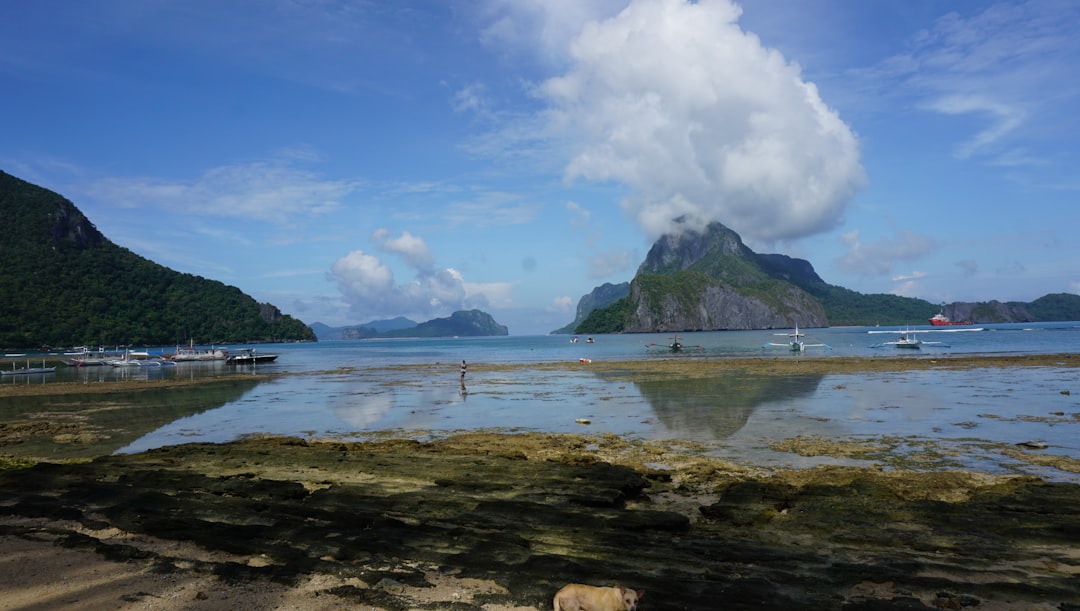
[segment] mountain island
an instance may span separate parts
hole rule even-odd
[[[808,261],[777,254],[757,254],[745,245],[738,234],[716,221],[701,229],[690,227],[657,239],[630,283],[601,285],[579,300],[575,321],[553,333],[616,333],[767,329],[801,327],[896,325],[926,324],[930,317],[940,313],[950,318],[984,324],[993,323],[1080,320],[1080,296],[1067,293],[1047,295],[1029,303],[1011,302],[954,303],[940,306],[921,299],[884,294],[863,294],[824,282]]]
[[[190,341],[208,344],[302,341],[318,341],[313,329],[268,303],[260,303],[235,287],[198,276],[177,272],[144,258],[108,240],[72,202],[58,194],[0,171],[0,256],[4,266],[0,279],[0,347],[17,349],[81,345],[159,345],[186,344]],[[482,311],[470,310],[418,324],[403,318],[373,324],[377,329],[334,330],[318,323],[314,326],[331,335],[352,333],[355,339],[366,337],[422,337],[508,335],[508,330]]]

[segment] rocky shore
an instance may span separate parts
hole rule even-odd
[[[0,473],[1,609],[404,609],[504,610],[551,609],[551,595],[565,583],[620,584],[647,591],[639,609],[1041,609],[1080,610],[1080,485],[965,471],[838,467],[766,470],[708,457],[690,443],[633,441],[612,435],[511,434],[471,432],[425,442],[401,439],[356,442],[270,437],[219,445],[192,444],[62,463],[19,461],[11,437],[0,437],[16,468]]]

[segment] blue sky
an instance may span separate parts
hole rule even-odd
[[[0,169],[68,196],[110,240],[169,268],[225,282],[306,322],[345,325],[401,315],[422,321],[474,306],[489,312],[515,335],[545,333],[572,321],[577,300],[600,283],[629,281],[654,240],[680,215],[701,223],[717,220],[737,231],[752,249],[808,259],[827,282],[867,293],[892,293],[938,301],[1033,300],[1047,293],[1080,292],[1080,157],[1080,3],[907,0],[700,0],[504,0],[365,2],[337,0],[38,0],[0,2]]]

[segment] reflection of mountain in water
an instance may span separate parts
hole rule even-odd
[[[707,432],[714,438],[725,438],[737,432],[744,426],[755,409],[761,404],[814,394],[822,379],[822,375],[776,376],[733,375],[710,379],[674,379],[633,381],[644,399],[648,401],[660,421],[670,430],[702,433]]]
[[[61,439],[45,438],[29,439],[19,444],[19,454],[66,458],[84,458],[110,454],[161,427],[181,418],[212,410],[239,399],[258,384],[259,379],[242,379],[223,381],[209,381],[193,385],[106,393],[93,393],[52,396],[13,397],[0,400],[0,410],[4,422],[47,420],[51,422],[73,422],[94,436],[92,441],[86,439],[65,443]]]

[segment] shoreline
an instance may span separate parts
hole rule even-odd
[[[1053,354],[973,356],[910,355],[886,357],[866,357],[780,356],[705,358],[701,359],[645,359],[579,362],[575,361],[561,361],[526,363],[490,363],[474,362],[473,369],[488,372],[518,371],[534,369],[541,371],[590,371],[632,374],[651,374],[692,378],[733,371],[749,371],[761,375],[783,375],[795,373],[832,374],[935,369],[958,369],[982,367],[1058,367],[1073,368],[1080,367],[1080,355],[1068,353]],[[195,378],[169,378],[150,380],[115,380],[87,383],[71,381],[25,384],[0,384],[0,397],[40,396],[149,390],[188,386],[235,380],[267,380],[279,377],[315,375],[327,372],[264,373],[232,373]],[[428,364],[405,364],[365,368],[341,367],[332,373],[387,370],[402,371],[413,370],[443,376],[448,364],[435,362]]]

